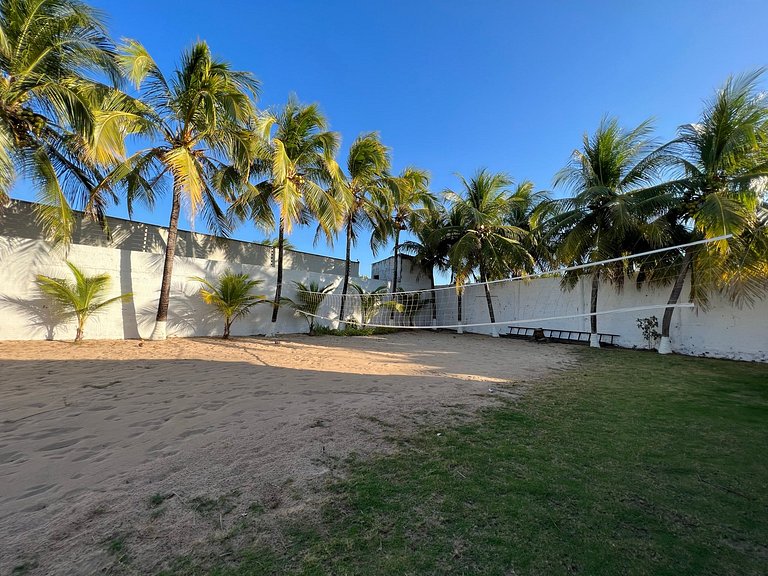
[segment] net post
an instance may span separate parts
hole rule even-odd
[[[459,334],[463,334],[464,333],[463,328],[463,323],[460,321],[459,321],[457,329],[457,333]]]
[[[600,338],[599,334],[592,333],[591,335],[590,333],[590,347],[595,348],[600,348]]]
[[[498,328],[494,323],[491,327],[491,336],[494,338],[499,338],[499,335]]]

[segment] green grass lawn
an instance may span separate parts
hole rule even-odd
[[[474,423],[403,440],[403,448],[397,455],[350,463],[347,478],[331,485],[332,496],[318,524],[286,523],[280,549],[243,550],[235,565],[198,567],[199,572],[225,575],[266,574],[342,575],[471,574],[505,575],[552,574],[616,575],[767,574],[768,564],[768,366],[620,350],[583,350],[581,366],[534,388],[520,401],[485,411]],[[179,572],[194,570],[187,561]]]

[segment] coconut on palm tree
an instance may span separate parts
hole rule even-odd
[[[247,315],[251,312],[253,307],[260,303],[269,303],[265,296],[253,293],[264,281],[253,279],[246,274],[237,274],[229,270],[218,277],[215,284],[201,277],[193,277],[192,279],[204,284],[199,293],[205,303],[215,307],[224,318],[225,324],[222,338],[227,340],[230,336],[231,327],[234,321]]]
[[[741,76],[729,78],[706,105],[698,122],[680,127],[678,137],[664,148],[672,166],[678,170],[678,177],[667,183],[668,189],[675,203],[667,218],[675,234],[675,243],[733,235],[731,239],[723,239],[697,249],[690,249],[680,257],[679,269],[669,301],[670,306],[678,302],[687,273],[692,270],[691,294],[694,301],[705,304],[708,291],[723,289],[738,303],[746,296],[747,301],[766,292],[765,263],[768,257],[755,247],[760,246],[764,228],[761,220],[762,206],[768,187],[768,103],[757,87],[763,70]],[[671,353],[670,330],[674,308],[668,307],[663,318],[659,353]]]
[[[137,128],[136,122],[124,122],[125,111],[132,109],[134,102],[115,88],[120,80],[116,49],[107,34],[101,13],[77,0],[0,0],[0,206],[4,205],[17,176],[32,179],[38,192],[37,216],[50,238],[58,242],[68,242],[74,229],[75,219],[72,205],[85,211],[86,215],[104,223],[105,196],[92,194],[104,169],[123,157],[125,134]],[[99,78],[105,78],[109,83],[102,83]]]
[[[85,326],[88,319],[108,306],[119,301],[129,301],[132,297],[131,293],[121,294],[115,297],[104,299],[103,295],[109,288],[111,279],[109,274],[105,273],[92,276],[85,275],[76,265],[67,261],[66,263],[74,277],[74,281],[64,278],[56,278],[43,275],[37,275],[35,281],[40,291],[45,295],[53,299],[56,305],[60,307],[64,318],[70,317],[76,319],[77,326],[75,342],[79,342],[83,339]]]
[[[204,218],[208,227],[218,235],[227,235],[230,225],[226,212],[220,207],[217,189],[221,173],[233,165],[235,173],[247,175],[253,153],[252,134],[245,127],[256,115],[252,99],[256,97],[259,85],[251,73],[232,70],[228,64],[214,57],[205,42],[198,42],[183,53],[179,67],[171,77],[166,77],[144,47],[136,41],[128,40],[122,50],[119,61],[127,77],[141,90],[142,100],[147,108],[142,115],[151,125],[156,143],[133,154],[108,174],[102,185],[107,187],[120,183],[125,187],[129,212],[135,201],[140,200],[152,206],[159,192],[169,180],[171,195],[171,204],[162,280],[156,320],[151,339],[165,340],[173,264],[176,246],[181,205],[186,204],[193,219],[199,212]]]
[[[521,274],[533,268],[534,261],[524,245],[525,231],[504,221],[511,209],[510,205],[512,180],[505,173],[492,173],[483,168],[468,180],[461,176],[462,192],[446,191],[445,196],[457,218],[457,223],[445,229],[444,235],[451,239],[452,246],[448,255],[458,288],[474,276],[483,283],[485,295],[493,336],[497,336],[496,321],[489,281]]]
[[[558,260],[568,266],[602,261],[661,245],[666,240],[666,226],[657,218],[664,212],[666,196],[657,187],[660,168],[664,160],[658,153],[651,137],[652,125],[647,121],[628,131],[622,129],[616,118],[604,118],[594,134],[584,136],[582,149],[574,151],[570,163],[555,176],[555,186],[563,186],[574,195],[553,202],[549,208],[551,216],[547,223],[549,240],[556,246],[555,253]],[[600,280],[606,280],[622,287],[626,270],[621,261],[607,266],[586,268],[564,276],[564,287],[570,290],[574,287],[582,270],[591,275],[590,322],[590,345],[599,347],[597,312]]]
[[[327,120],[316,104],[304,105],[292,97],[278,113],[266,113],[258,120],[257,129],[259,138],[251,175],[258,182],[245,188],[232,209],[241,218],[250,218],[263,227],[275,225],[273,211],[278,213],[278,251],[275,295],[273,304],[271,333],[274,333],[281,302],[285,235],[290,233],[296,225],[309,223],[310,218],[316,219],[320,229],[329,239],[338,230],[342,215],[343,201],[338,196],[341,177],[339,168],[334,158],[339,145],[339,134],[328,130]]]
[[[350,275],[351,249],[356,243],[362,230],[371,228],[375,219],[375,207],[386,205],[386,179],[390,166],[389,149],[381,143],[377,133],[360,134],[350,147],[347,162],[347,173],[342,175],[337,185],[341,188],[340,195],[344,200],[344,228],[346,237],[345,244],[345,265],[339,314],[339,320],[343,322]]]

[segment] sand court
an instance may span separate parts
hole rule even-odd
[[[298,336],[276,340],[258,339],[172,339],[164,342],[86,341],[80,345],[57,342],[4,342],[0,349],[0,574],[26,561],[35,573],[86,573],[104,569],[113,561],[101,543],[117,530],[132,539],[133,565],[152,572],[163,559],[205,545],[206,538],[255,501],[277,502],[275,513],[301,505],[307,497],[307,487],[333,470],[335,465],[353,452],[364,454],[391,449],[386,437],[449,421],[449,413],[469,415],[477,408],[521,392],[521,386],[574,361],[567,347],[420,331],[356,338]],[[232,495],[232,509],[211,527],[187,503],[201,494],[211,498]],[[155,493],[168,496],[167,515],[150,517],[146,501]]]

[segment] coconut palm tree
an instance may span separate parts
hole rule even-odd
[[[343,175],[338,184],[341,189],[339,195],[345,199],[343,210],[344,226],[346,236],[345,253],[345,267],[342,287],[339,319],[343,322],[347,294],[348,290],[352,247],[357,241],[362,230],[371,228],[375,217],[375,206],[386,205],[385,186],[387,174],[390,168],[390,156],[389,149],[381,143],[377,133],[367,133],[359,136],[351,145],[347,161],[347,174]]]
[[[394,259],[391,292],[397,292],[398,262],[400,248],[401,234],[412,228],[413,221],[421,214],[429,210],[435,204],[435,198],[428,190],[429,176],[426,171],[412,167],[408,167],[401,172],[399,176],[387,178],[387,193],[378,197],[379,203],[373,207],[372,214],[375,223],[371,241],[371,246],[375,251],[392,239],[394,243],[393,253]]]
[[[288,304],[307,321],[310,335],[314,334],[315,322],[318,310],[320,306],[328,294],[332,292],[335,287],[334,282],[321,287],[317,281],[311,281],[308,286],[301,282],[294,281],[296,292],[296,300],[284,297],[283,302]]]
[[[448,255],[450,248],[448,236],[442,233],[449,225],[448,214],[444,207],[438,204],[427,211],[420,214],[414,219],[412,233],[414,239],[403,242],[401,246],[401,251],[414,257],[413,264],[419,268],[428,277],[430,282],[432,318],[433,325],[437,324],[437,312],[435,286],[435,268],[443,272],[451,269]]]
[[[237,274],[229,270],[218,277],[215,284],[201,277],[191,278],[203,284],[199,293],[204,302],[215,307],[224,318],[225,322],[222,339],[229,339],[231,326],[235,320],[249,314],[255,305],[269,302],[265,296],[253,293],[263,282],[262,280],[252,279],[246,274]]]
[[[759,70],[742,76],[730,77],[706,104],[698,122],[681,126],[678,131],[678,137],[663,148],[672,166],[678,170],[678,178],[668,182],[668,188],[676,203],[667,216],[675,233],[674,240],[677,244],[692,240],[712,238],[732,234],[731,240],[724,239],[694,250],[688,250],[680,259],[679,270],[669,300],[671,306],[678,302],[687,273],[692,270],[691,298],[705,304],[707,292],[719,288],[724,289],[738,302],[745,294],[748,299],[765,292],[764,258],[754,250],[762,238],[761,203],[768,189],[768,104],[757,86],[764,72]],[[662,319],[662,337],[658,352],[669,353],[671,349],[669,337],[673,308],[668,307]]]
[[[371,324],[377,313],[383,308],[390,307],[388,308],[396,307],[396,301],[385,301],[384,298],[387,293],[387,285],[382,285],[370,292],[361,286],[353,282],[349,282],[350,286],[356,294],[357,299],[359,300],[361,312],[361,323],[364,325]]]
[[[183,54],[178,68],[170,78],[165,76],[145,48],[136,41],[127,40],[118,59],[126,75],[140,91],[147,109],[142,116],[151,123],[156,143],[133,154],[108,174],[101,186],[109,187],[121,182],[125,188],[129,212],[137,199],[153,206],[158,192],[169,179],[172,199],[161,288],[155,326],[150,339],[165,340],[173,264],[176,246],[181,205],[186,204],[193,219],[199,212],[204,217],[208,227],[218,235],[227,235],[230,225],[226,212],[219,206],[216,189],[220,173],[231,165],[246,179],[253,152],[252,135],[245,125],[254,119],[255,111],[252,99],[258,94],[259,83],[250,73],[231,70],[228,64],[214,57],[205,42],[198,42]]]
[[[400,312],[407,320],[409,326],[413,327],[415,316],[427,303],[418,292],[407,292],[399,288],[395,295],[395,299],[391,305],[394,310]]]
[[[279,248],[279,238],[273,238],[267,237],[257,243],[265,246],[269,246],[273,248]],[[296,246],[289,240],[284,238],[283,241],[283,250],[296,250]]]
[[[532,269],[534,261],[524,245],[525,231],[518,227],[506,223],[505,219],[511,210],[511,192],[512,180],[504,173],[492,173],[485,169],[480,169],[468,180],[459,175],[463,189],[461,193],[446,191],[445,196],[458,218],[458,223],[445,229],[444,233],[453,242],[449,254],[449,260],[454,271],[457,286],[461,286],[473,275],[483,283],[490,321],[493,327],[493,336],[499,336],[494,325],[496,321],[489,281],[520,274]]]
[[[605,117],[593,136],[584,135],[582,150],[574,151],[570,163],[555,176],[555,186],[563,186],[574,195],[553,202],[548,208],[551,216],[547,223],[549,240],[556,245],[556,258],[567,266],[605,260],[661,245],[666,239],[666,228],[658,218],[667,207],[668,197],[657,187],[660,168],[665,160],[655,152],[656,146],[651,138],[652,124],[647,120],[628,132],[621,128],[617,119]],[[626,272],[622,261],[609,266],[585,268],[591,276],[590,322],[592,346],[599,347],[596,316],[600,280],[607,280],[622,287]],[[580,271],[564,276],[564,288],[573,289],[578,279]]]
[[[545,223],[548,215],[547,209],[551,202],[549,194],[545,191],[536,191],[533,183],[529,181],[523,181],[516,186],[510,197],[510,210],[505,218],[505,222],[526,232],[523,238],[523,243],[526,249],[533,257],[537,268],[544,270],[550,268],[554,262],[553,248],[547,243]]]
[[[62,311],[62,316],[75,318],[77,323],[75,342],[83,341],[85,323],[90,317],[113,303],[120,301],[129,301],[132,297],[132,293],[127,293],[111,298],[103,299],[103,294],[108,290],[111,279],[109,274],[105,273],[87,277],[77,266],[70,262],[66,262],[74,277],[74,282],[68,279],[50,277],[43,275],[37,275],[35,281],[40,291],[45,295],[51,298]]]
[[[341,179],[341,172],[334,158],[339,146],[339,134],[328,130],[328,122],[316,104],[304,105],[293,96],[277,114],[264,113],[257,124],[259,140],[251,175],[258,181],[245,189],[233,206],[233,211],[239,218],[250,218],[262,226],[274,226],[274,212],[278,212],[278,252],[275,297],[273,301],[272,323],[274,332],[281,301],[285,234],[290,234],[294,226],[308,223],[311,217],[316,219],[320,230],[330,239],[339,228],[344,202],[338,196]]]
[[[87,216],[103,221],[106,197],[92,194],[100,178],[100,170],[124,156],[124,136],[136,123],[123,122],[124,108],[132,106],[132,100],[114,88],[120,81],[115,48],[107,34],[101,13],[77,0],[0,0],[0,207],[7,202],[9,193],[18,175],[32,180],[38,192],[37,215],[51,239],[58,242],[69,242],[76,222],[72,207],[83,208]],[[99,83],[98,77],[106,78],[111,84]]]

